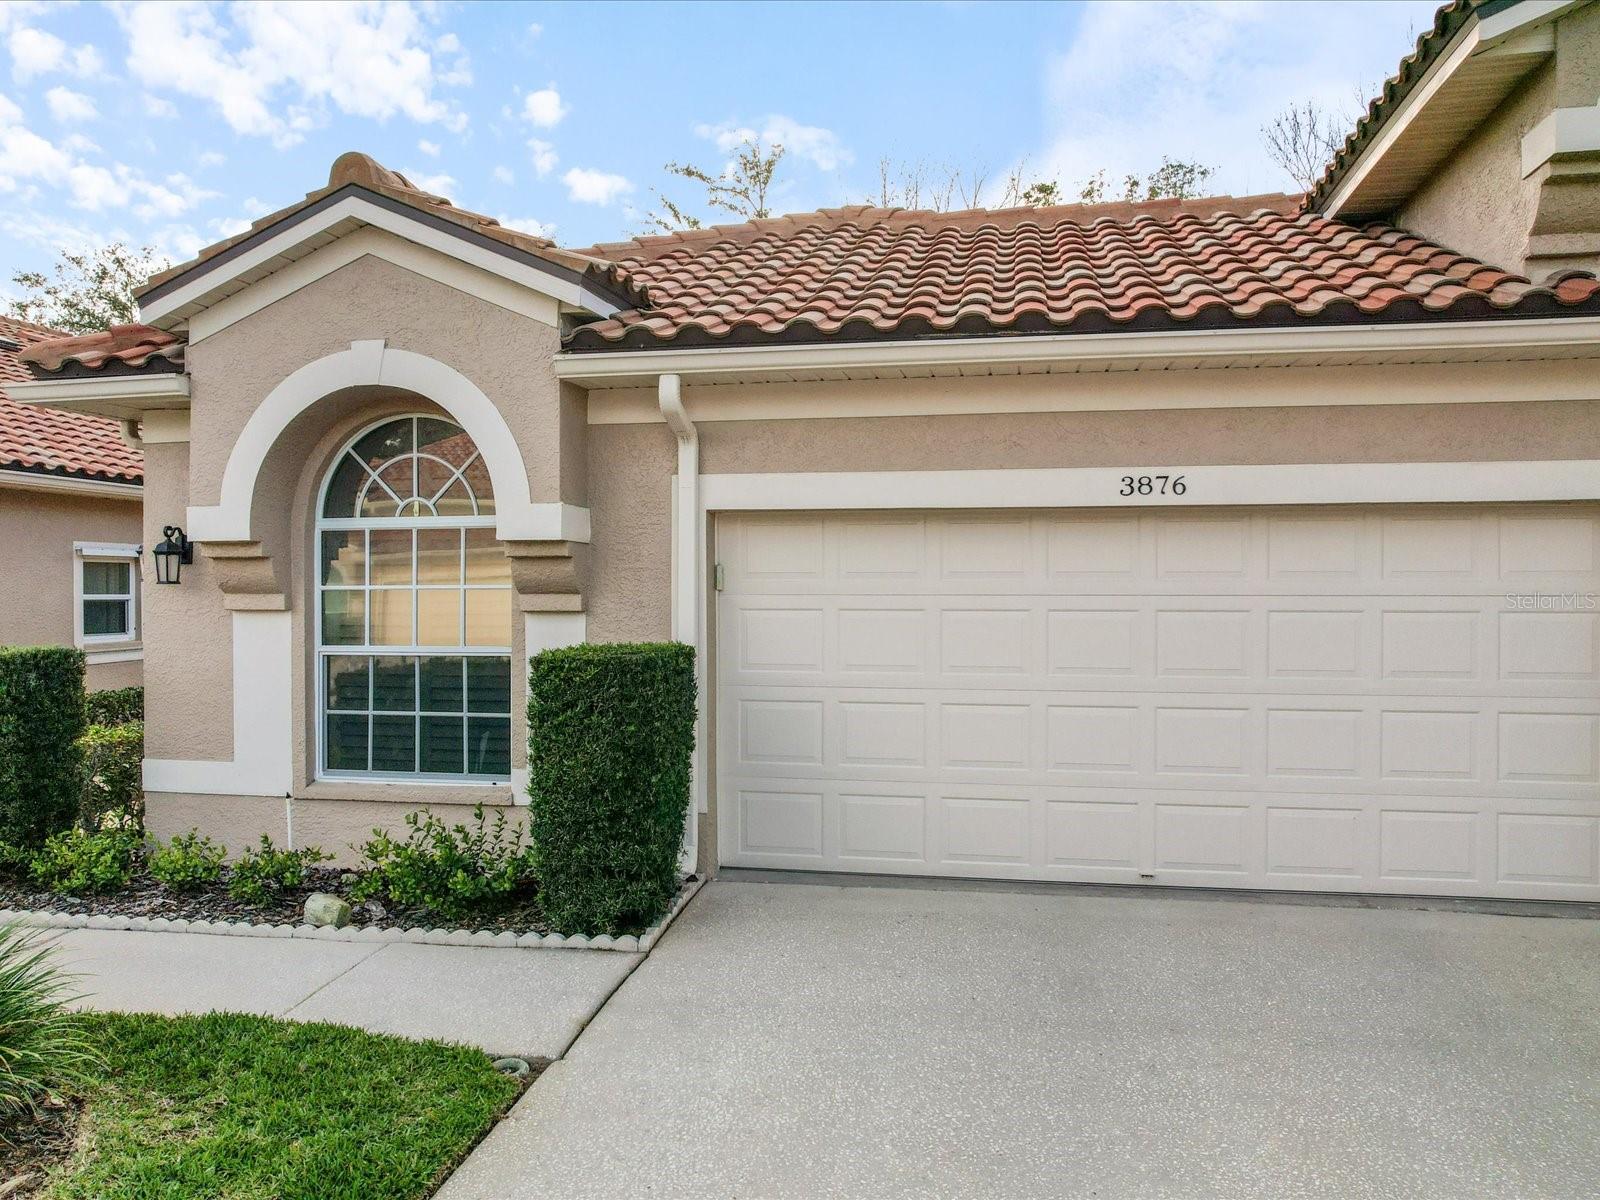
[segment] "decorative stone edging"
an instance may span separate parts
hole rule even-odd
[[[16,924],[40,928],[121,930],[147,932],[175,932],[252,937],[264,937],[373,944],[396,943],[534,949],[583,949],[647,953],[705,881],[697,877],[686,881],[667,913],[640,935],[577,935],[435,929],[377,926],[336,928],[296,924],[260,924],[241,922],[131,917],[112,914],[74,914],[28,910],[0,910],[0,924]]]

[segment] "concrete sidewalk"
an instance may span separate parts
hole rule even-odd
[[[87,1009],[175,1014],[222,1010],[350,1025],[377,1032],[475,1045],[497,1055],[558,1059],[643,955],[597,951],[351,943],[179,933],[73,929],[52,937]]]

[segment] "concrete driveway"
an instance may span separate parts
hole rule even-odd
[[[445,1186],[438,1199],[575,1196],[1381,1197],[1576,1197],[1600,1188],[1600,922],[1390,909],[1297,906],[1230,901],[717,882],[707,887],[578,1039]]]

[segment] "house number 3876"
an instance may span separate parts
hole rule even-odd
[[[1188,489],[1183,475],[1123,475],[1121,479],[1120,496],[1184,495]]]

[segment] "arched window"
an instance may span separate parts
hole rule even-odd
[[[342,451],[324,482],[318,508],[318,670],[319,774],[325,776],[501,781],[510,777],[510,654],[512,607],[509,561],[495,536],[493,495],[486,466],[472,441],[458,425],[432,416],[409,416],[385,422],[359,435]]]

